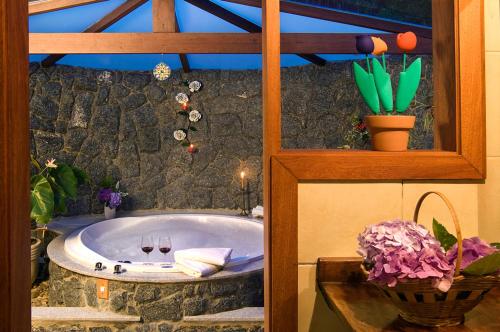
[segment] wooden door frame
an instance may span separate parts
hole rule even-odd
[[[281,125],[279,4],[279,0],[263,0],[263,34],[264,172],[266,213],[265,230],[265,277],[266,331],[297,331],[297,225],[298,185],[299,181],[350,179],[354,180],[397,179],[483,179],[486,174],[485,158],[484,53],[483,1],[471,0],[454,0],[456,68],[456,104],[457,152],[440,152],[436,151],[382,154],[374,152],[296,151],[281,151]],[[30,322],[29,219],[29,123],[28,88],[28,1],[0,0],[0,43],[2,61],[0,65],[0,131],[1,135],[0,154],[1,161],[0,176],[0,226],[0,293],[2,300],[0,307],[0,319],[3,331],[30,331]]]
[[[443,20],[453,23],[450,37],[455,39],[455,43],[446,42],[445,33],[439,29],[433,30],[433,40],[436,58],[441,55],[440,59],[448,59],[447,64],[440,63],[444,68],[455,68],[454,77],[446,81],[439,72],[434,73],[435,83],[447,90],[440,90],[436,103],[440,108],[435,119],[444,129],[444,137],[455,137],[451,143],[445,139],[436,143],[439,147],[447,148],[451,151],[415,151],[400,153],[385,153],[370,151],[302,150],[281,150],[281,122],[279,12],[279,0],[263,0],[263,79],[264,163],[265,179],[264,201],[266,205],[265,228],[265,331],[278,331],[289,332],[298,331],[298,186],[299,182],[346,180],[375,180],[438,179],[481,180],[486,177],[485,85],[484,80],[484,4],[482,0],[434,0],[433,7]]]
[[[30,286],[30,258],[29,241],[30,235],[29,202],[29,153],[30,149],[29,138],[28,81],[28,1],[0,0],[0,25],[1,29],[0,40],[1,56],[0,71],[0,133],[1,137],[0,146],[0,296],[0,331],[31,331]]]

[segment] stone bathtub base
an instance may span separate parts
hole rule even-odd
[[[108,332],[130,332],[217,332],[264,332],[263,324],[219,324],[215,325],[211,324],[206,325],[200,324],[188,324],[180,322],[175,324],[169,323],[109,323],[80,323],[76,324],[59,322],[55,323],[45,322],[38,322],[34,321],[32,324],[32,332]]]
[[[248,307],[263,307],[263,270],[257,271],[241,276],[217,280],[193,280],[192,282],[160,283],[129,282],[109,280],[109,300],[97,299],[97,278],[79,274],[61,267],[50,261],[49,298],[49,307],[89,307],[104,311],[116,312],[116,313],[141,316],[144,322],[170,321],[175,322],[182,320],[184,316],[193,316],[207,314],[213,314]]]

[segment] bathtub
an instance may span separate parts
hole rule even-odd
[[[263,227],[261,223],[248,218],[243,218],[232,216],[200,214],[165,214],[151,216],[118,218],[99,222],[73,232],[64,238],[64,250],[66,255],[88,269],[93,269],[97,262],[101,262],[106,268],[102,273],[107,274],[113,273],[113,267],[118,264],[122,266],[124,273],[175,273],[180,272],[175,268],[173,255],[176,250],[192,248],[217,247],[225,247],[232,248],[232,259],[227,268],[262,260],[263,256]],[[172,245],[171,251],[165,255],[158,251],[158,237],[167,234],[171,237]],[[155,249],[148,255],[142,252],[140,244],[142,235],[154,237]]]
[[[158,321],[171,320],[176,322],[184,316],[210,314],[247,307],[263,306],[263,224],[258,220],[225,215],[174,213],[142,215],[140,211],[126,217],[102,221],[100,216],[91,215],[60,218],[50,223],[48,229],[59,234],[47,247],[47,253],[50,259],[49,270],[49,306],[90,307],[98,310],[139,315],[146,321]],[[173,253],[177,250],[193,247],[229,247],[233,249],[232,262],[222,270],[208,277],[198,278],[175,271]],[[158,249],[157,242],[159,236],[168,232],[172,241],[172,251],[164,256]],[[155,250],[147,256],[140,248],[140,235],[154,235]],[[100,262],[107,267],[101,271],[94,271],[95,262]],[[126,272],[114,275],[114,267],[118,263]]]

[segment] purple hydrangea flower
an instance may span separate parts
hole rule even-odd
[[[121,194],[118,192],[112,192],[110,196],[110,199],[108,204],[109,208],[114,209],[121,205],[122,200],[121,198]]]
[[[480,237],[474,237],[469,239],[464,239],[462,243],[463,245],[463,249],[461,266],[461,270],[465,269],[472,263],[477,260],[481,258],[492,254],[498,250],[479,238]],[[457,257],[457,243],[451,248],[450,248],[446,254],[450,264],[455,264]]]
[[[454,270],[454,265],[450,264],[439,242],[430,233],[426,228],[411,221],[404,221],[397,220],[383,222],[376,225],[369,226],[358,236],[359,246],[358,253],[365,259],[365,265],[370,266],[368,280],[394,287],[398,282],[410,279],[423,279],[432,278],[433,286],[445,292],[451,286]]]
[[[112,193],[113,193],[112,189],[106,188],[104,188],[100,190],[98,194],[98,199],[101,203],[105,203],[109,202]]]

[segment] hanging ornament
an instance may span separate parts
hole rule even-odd
[[[182,141],[187,138],[187,134],[186,134],[185,130],[181,129],[177,129],[179,130],[174,131],[174,138],[178,141]]]
[[[171,74],[171,69],[168,65],[163,62],[160,62],[155,66],[153,70],[153,74],[156,79],[160,81],[163,81],[169,78]]]
[[[201,82],[197,81],[193,81],[188,84],[188,85],[190,92],[197,92],[201,89],[202,85]]]
[[[183,104],[187,104],[187,103],[189,100],[189,98],[187,94],[183,93],[178,93],[175,98],[178,103]]]
[[[199,121],[202,117],[202,115],[199,111],[195,110],[191,110],[193,111],[189,112],[189,121],[194,123]]]

